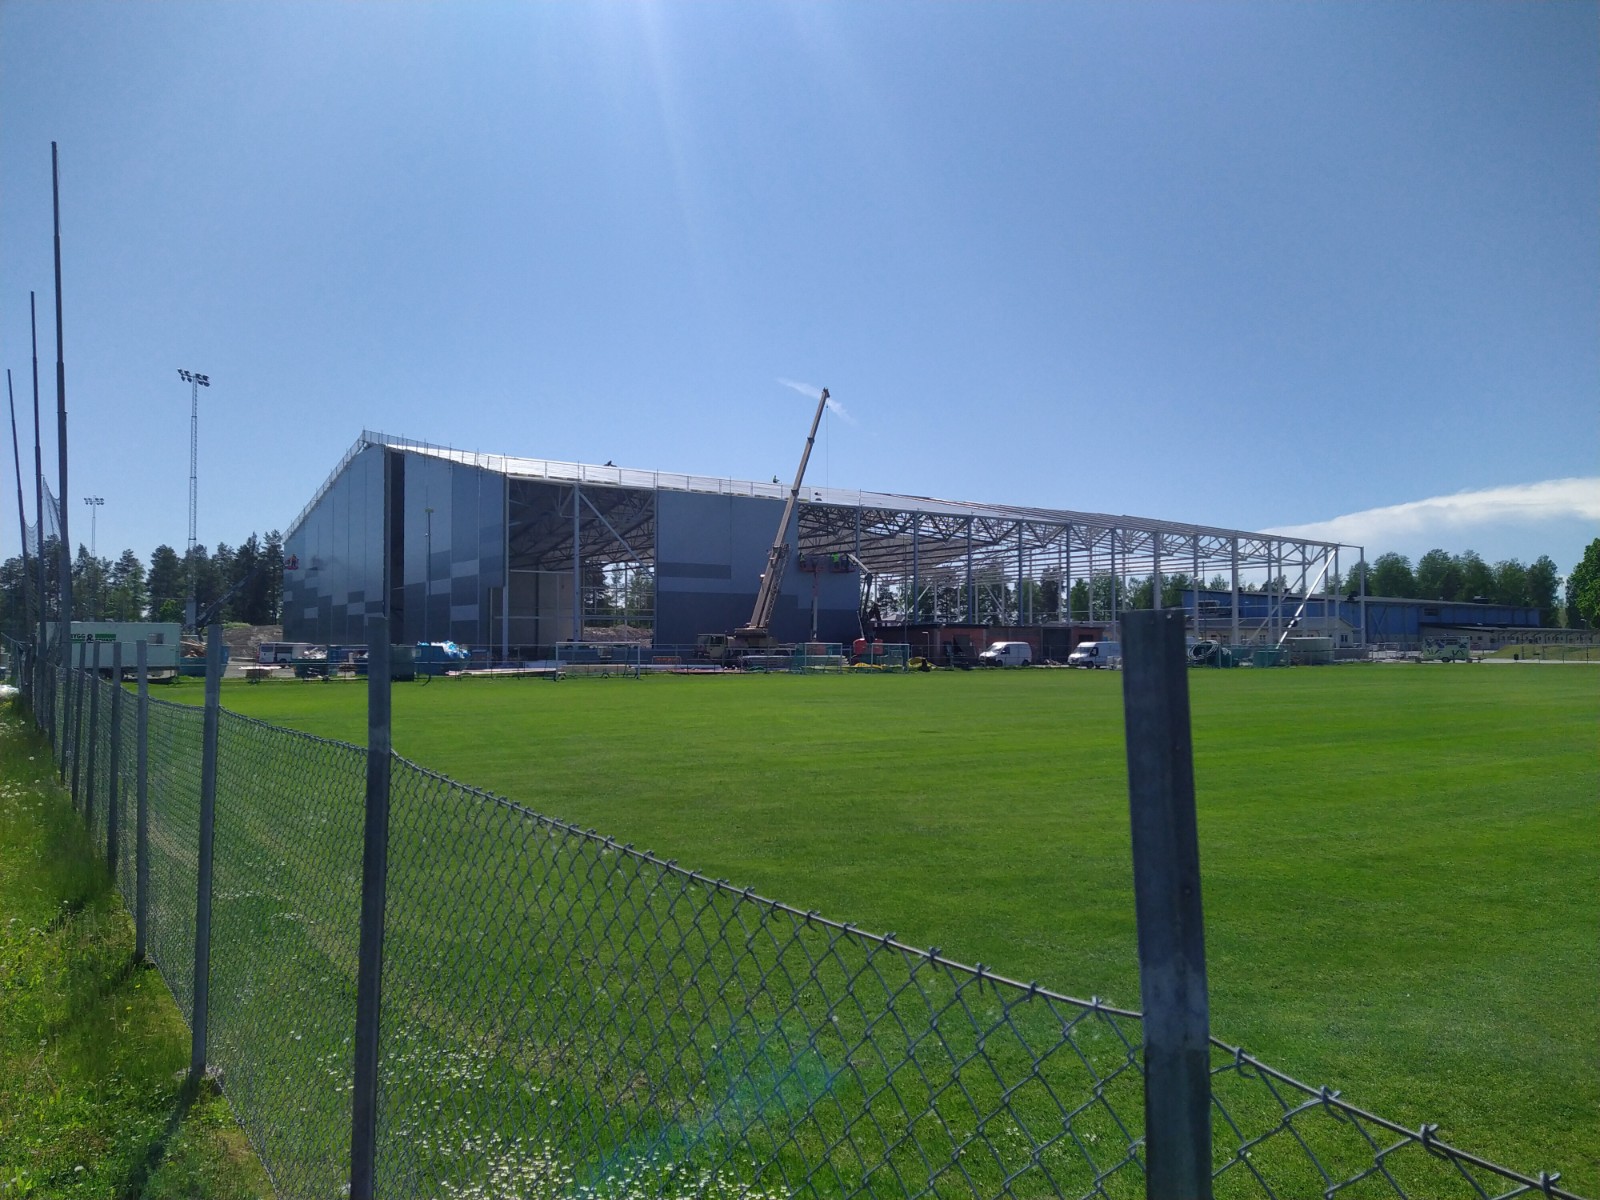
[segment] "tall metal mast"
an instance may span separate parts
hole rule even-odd
[[[190,578],[190,609],[187,623],[193,625],[198,615],[198,572],[194,557],[197,541],[197,452],[198,430],[198,389],[203,386],[210,387],[208,375],[178,369],[179,378],[191,385],[191,430],[188,523],[188,537],[185,556],[185,562]]]
[[[71,624],[73,612],[72,587],[72,552],[69,530],[68,497],[68,426],[65,383],[58,161],[57,143],[52,142],[52,186],[54,241],[55,301],[57,359],[56,363],[59,489],[58,498],[58,521],[60,533],[61,573],[59,583],[60,607],[60,631],[58,648],[63,666],[71,663]]]
[[[209,376],[179,369],[180,378],[191,385],[191,438],[189,468],[188,540],[186,548],[186,557],[193,552],[197,544],[197,451],[198,429],[198,388],[204,386],[209,387]]]

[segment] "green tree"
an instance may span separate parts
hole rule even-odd
[[[1555,562],[1547,555],[1542,555],[1527,569],[1528,603],[1540,609],[1540,625],[1551,626],[1555,624],[1559,575]]]
[[[86,546],[80,546],[72,568],[73,620],[98,620],[102,615],[105,589],[109,565],[106,561],[92,556]]]
[[[1600,538],[1595,538],[1587,547],[1582,559],[1567,578],[1566,599],[1569,623],[1592,628],[1600,626]]]
[[[227,607],[227,619],[256,625],[274,624],[277,608],[275,591],[272,584],[272,565],[258,536],[253,532],[233,553],[227,583],[228,588],[233,589]],[[280,546],[278,569],[281,579],[281,550]]]
[[[148,603],[155,620],[165,621],[182,620],[185,601],[189,593],[184,564],[172,547],[162,544],[153,551],[146,580]]]
[[[1508,559],[1497,563],[1494,568],[1494,584],[1491,596],[1496,604],[1523,607],[1531,605],[1528,569],[1518,559]]]
[[[108,586],[105,611],[108,620],[129,622],[143,620],[147,603],[144,566],[132,550],[125,549],[117,561],[110,566],[107,582]]]
[[[1408,557],[1390,552],[1379,556],[1372,565],[1368,578],[1368,595],[1399,598],[1416,597],[1417,585]]]
[[[266,600],[266,624],[280,624],[282,619],[283,576],[284,567],[283,538],[279,530],[271,530],[265,536],[262,547],[263,583]]]
[[[27,637],[30,631],[25,629],[26,619],[24,612],[24,590],[34,583],[26,578],[22,557],[18,556],[6,560],[0,567],[0,628],[11,637]]]
[[[1035,618],[1044,621],[1058,621],[1061,617],[1062,580],[1059,568],[1052,566],[1045,570],[1037,586],[1035,601]]]
[[[1443,549],[1431,549],[1418,560],[1415,576],[1415,591],[1409,594],[1422,599],[1454,601],[1462,598],[1462,572],[1460,560]]]
[[[1072,584],[1069,596],[1069,619],[1075,621],[1087,621],[1089,614],[1089,589],[1087,581],[1081,577]]]
[[[1456,599],[1471,601],[1479,597],[1492,597],[1495,589],[1495,577],[1493,569],[1474,551],[1468,550],[1460,555],[1461,581],[1460,592]]]

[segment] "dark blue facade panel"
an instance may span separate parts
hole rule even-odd
[[[760,581],[784,506],[780,500],[662,491],[657,498],[656,641],[657,645],[690,645],[699,634],[727,632],[745,624],[751,617]],[[859,634],[858,610],[859,580],[855,574],[816,576],[817,636],[822,641],[846,642]],[[771,624],[771,633],[781,641],[801,641],[811,636],[813,576],[798,570],[792,551]],[[797,522],[792,516],[788,536],[793,547]]]
[[[286,640],[328,644],[358,644],[364,641],[365,616],[385,613],[386,497],[384,455],[404,455],[403,496],[395,503],[396,536],[402,544],[398,626],[390,634],[396,642],[451,639],[468,644],[494,644],[499,590],[504,582],[505,543],[504,528],[505,478],[500,474],[427,456],[369,445],[351,460],[285,544],[285,554],[300,565],[285,572],[284,623]]]
[[[334,481],[298,528],[285,541],[285,557],[295,568],[285,570],[283,620],[286,640],[325,644],[361,644],[365,638],[365,619],[369,612],[382,612],[384,588],[384,450],[370,446],[357,454]]]

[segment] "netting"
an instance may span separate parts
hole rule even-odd
[[[1139,1014],[1016,980],[761,897],[397,759],[393,760],[380,1066],[377,1194],[410,1197],[1137,1197],[1145,1194],[1142,1032]],[[365,751],[223,713],[219,716],[209,1060],[221,1069],[225,1090],[282,1197],[337,1197],[348,1180]],[[1406,1130],[1214,1039],[1212,1061],[1213,1170],[1218,1197],[1571,1197],[1551,1175],[1526,1176],[1440,1142],[1434,1126]],[[149,951],[191,1020],[203,712],[149,701]],[[119,885],[133,899],[136,704],[84,671],[71,692],[84,717],[68,727],[59,674],[48,684],[80,810],[105,846],[114,762],[121,808],[114,852]]]

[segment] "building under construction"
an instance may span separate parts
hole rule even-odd
[[[508,657],[539,656],[560,643],[630,639],[658,647],[692,646],[701,635],[735,630],[748,621],[790,486],[665,472],[458,451],[365,431],[291,526],[285,541],[284,637],[323,644],[360,644],[368,615],[389,616],[395,642],[453,640]],[[967,502],[803,485],[788,526],[791,554],[770,623],[776,640],[842,642],[879,633],[938,626],[1021,629],[1113,627],[1122,608],[1138,602],[1138,581],[1174,575],[1211,584],[1212,591],[1167,588],[1167,602],[1191,609],[1196,628],[1234,643],[1277,638],[1293,622],[1351,645],[1366,640],[1365,606],[1358,584],[1341,605],[1327,588],[1360,558],[1360,548],[1298,538],[1107,514]],[[1237,599],[1219,607],[1218,592]]]

